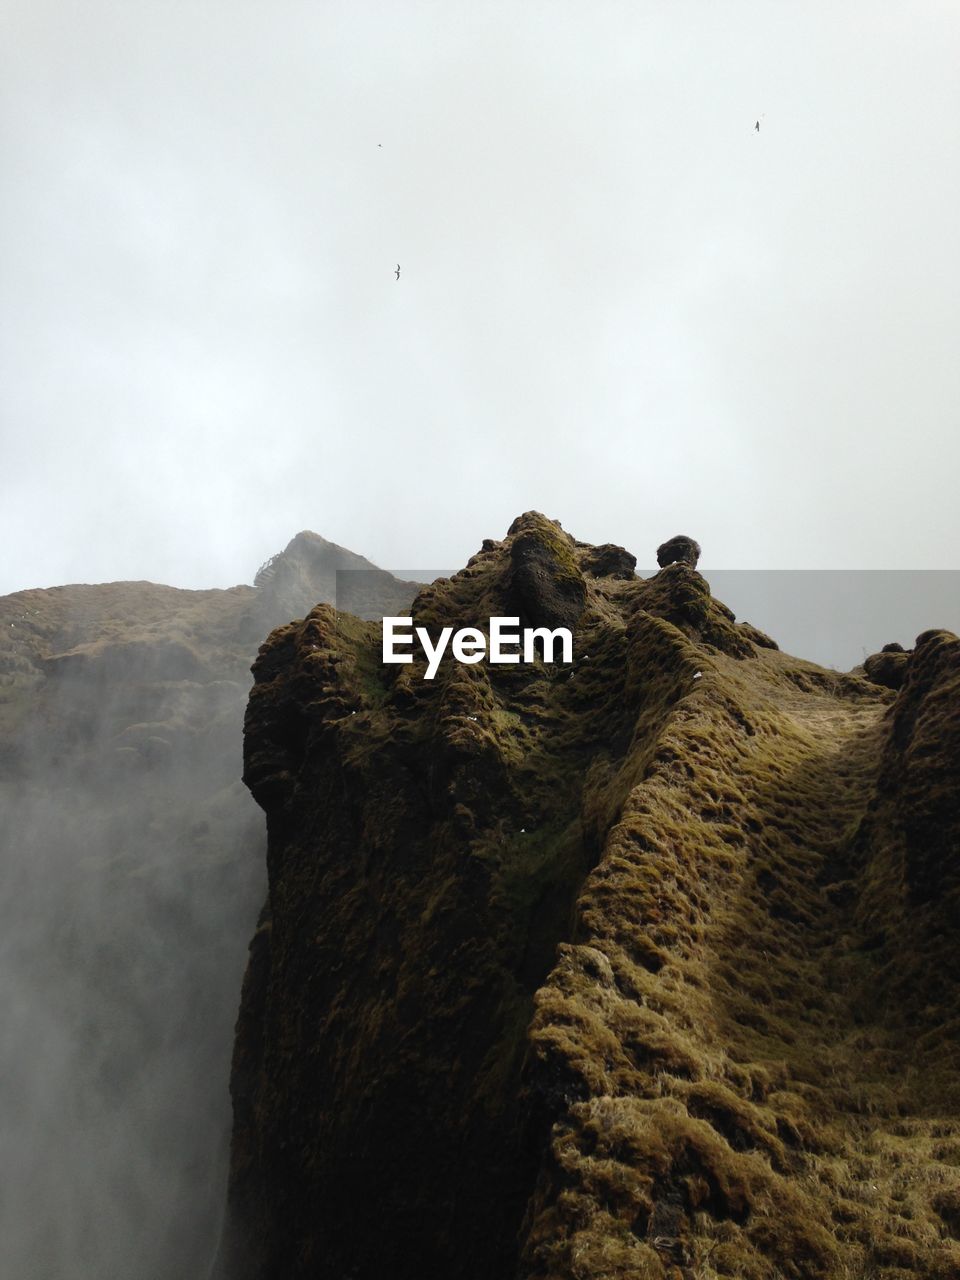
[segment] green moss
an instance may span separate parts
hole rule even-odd
[[[517,521],[514,537],[532,537],[549,551],[556,565],[558,578],[580,581],[582,576],[574,551],[571,539],[551,520],[537,512],[530,512]]]
[[[277,1220],[338,1268],[366,1277],[394,1273],[400,1255],[425,1274],[593,1280],[727,1276],[760,1280],[948,1274],[960,1261],[948,1220],[960,1123],[953,881],[938,862],[944,895],[918,905],[907,892],[911,833],[897,820],[898,801],[922,823],[927,799],[948,795],[952,766],[936,745],[953,732],[952,649],[942,638],[929,641],[929,691],[908,680],[899,718],[887,716],[892,694],[753,643],[695,573],[678,566],[643,582],[587,579],[572,667],[446,667],[428,684],[417,665],[383,676],[373,630],[320,612],[278,639],[274,680],[251,703],[250,742],[289,784],[273,793],[272,901],[286,907],[275,931],[275,999],[285,1003],[266,1032],[264,1133],[297,1128],[309,1113],[321,1137],[283,1185],[298,1198]],[[463,572],[421,591],[413,615],[428,627],[468,625],[505,609],[517,539],[530,537],[572,578],[585,552],[544,517],[528,512],[502,544],[477,556]],[[340,1183],[358,1146],[367,1153],[363,1187]],[[420,1258],[425,1220],[439,1254]],[[483,1225],[495,1205],[499,1235]],[[385,1260],[379,1241],[401,1251]]]

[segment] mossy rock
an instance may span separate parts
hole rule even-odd
[[[445,1280],[701,1280],[835,1280],[843,1276],[945,1277],[960,1274],[960,1243],[954,1237],[960,1120],[957,825],[960,640],[938,631],[920,636],[900,693],[790,657],[738,622],[689,563],[673,562],[647,581],[595,570],[628,562],[574,540],[540,513],[527,513],[448,580],[423,588],[411,610],[428,627],[479,625],[492,613],[520,612],[526,624],[575,627],[574,663],[441,669],[431,683],[416,662],[389,678],[377,675],[377,629],[322,609],[272,636],[259,658],[247,717],[247,773],[268,815],[271,931],[258,946],[238,1025],[232,1210],[238,1250],[254,1280],[314,1280],[318,1274]]]
[[[873,654],[866,658],[863,665],[866,676],[872,681],[887,688],[896,690],[901,688],[905,680],[911,655],[905,651],[889,650],[885,649],[879,653]]]
[[[586,585],[575,556],[573,542],[556,523],[537,513],[528,513],[511,526],[510,567],[509,593],[524,626],[574,629],[583,611],[586,600]]]

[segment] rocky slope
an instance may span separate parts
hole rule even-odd
[[[422,589],[411,610],[419,626],[480,625],[490,616],[519,614],[525,625],[575,625],[574,663],[564,667],[443,664],[435,681],[422,680],[424,665],[383,667],[379,628],[321,606],[273,633],[258,655],[245,726],[245,781],[267,815],[269,893],[251,947],[235,1044],[230,1218],[218,1274],[229,1279],[486,1280],[774,1280],[778,1277],[892,1280],[960,1275],[960,1083],[957,936],[960,883],[960,641],[946,632],[925,633],[885,683],[795,660],[712,598],[706,580],[682,560],[641,581],[622,548],[587,546],[530,512],[450,579]]]
[[[6,1167],[0,1206],[0,1274],[23,1277],[70,1276],[85,1280],[148,1275],[154,1280],[205,1277],[219,1231],[229,1128],[227,1073],[244,946],[263,894],[263,821],[241,783],[241,728],[253,656],[268,630],[323,599],[334,601],[338,568],[365,585],[365,598],[354,606],[393,609],[411,600],[414,589],[315,534],[302,533],[249,585],[222,591],[183,591],[142,581],[22,591],[0,600],[0,972],[5,1024],[0,1049],[0,1111]]]

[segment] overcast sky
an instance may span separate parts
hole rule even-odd
[[[960,9],[953,0],[564,3],[394,2],[2,0],[2,66],[0,589],[140,577],[191,587],[250,581],[260,563],[306,527],[390,567],[457,565],[525,508],[540,508],[582,539],[625,543],[647,565],[658,542],[682,530],[704,544],[703,568],[957,568],[960,367]]]

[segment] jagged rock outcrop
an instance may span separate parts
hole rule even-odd
[[[614,544],[608,544],[593,547],[588,544],[578,544],[585,552],[581,560],[581,569],[595,577],[606,577],[630,581],[636,576],[635,572],[637,560],[633,554]]]
[[[584,608],[587,592],[583,574],[575,556],[572,540],[559,528],[539,517],[528,514],[515,521],[509,529],[511,570],[509,595],[511,609],[515,609],[524,626],[574,628]]]
[[[311,534],[299,534],[278,558],[270,581],[224,590],[188,591],[141,581],[23,591],[0,599],[0,852],[4,889],[0,914],[4,1031],[0,1058],[7,1179],[0,1202],[0,1275],[74,1277],[149,1276],[156,1280],[205,1280],[222,1212],[229,1116],[226,1082],[244,944],[264,891],[262,818],[242,784],[241,732],[252,658],[267,631],[334,593],[338,568],[365,585],[365,605],[393,609],[409,604],[414,591],[355,555]]]
[[[660,545],[657,549],[657,563],[662,568],[674,563],[684,563],[694,570],[697,566],[701,552],[700,544],[686,535],[677,535]]]
[[[403,581],[374,565],[364,557],[325,539],[310,531],[302,531],[291,540],[285,549],[266,562],[257,573],[255,583],[262,599],[262,607],[276,619],[286,620],[301,615],[319,601],[331,602],[339,609],[369,620],[396,614],[408,608],[419,584]]]
[[[883,645],[881,652],[868,656],[863,663],[866,676],[876,683],[895,690],[901,688],[905,680],[912,651],[907,651],[897,643]]]
[[[957,933],[958,640],[941,632],[920,637],[901,693],[789,657],[719,603],[683,556],[646,581],[634,578],[628,553],[584,546],[537,513],[527,513],[453,577],[421,590],[411,612],[432,633],[510,613],[576,629],[574,663],[556,667],[443,664],[435,681],[423,681],[424,664],[381,666],[378,629],[322,606],[272,635],[258,656],[246,723],[245,779],[267,814],[269,895],[252,948],[238,1025],[233,1081],[235,1120],[228,1238],[219,1274],[242,1280],[408,1280],[744,1280],[960,1275],[960,1092]]]

